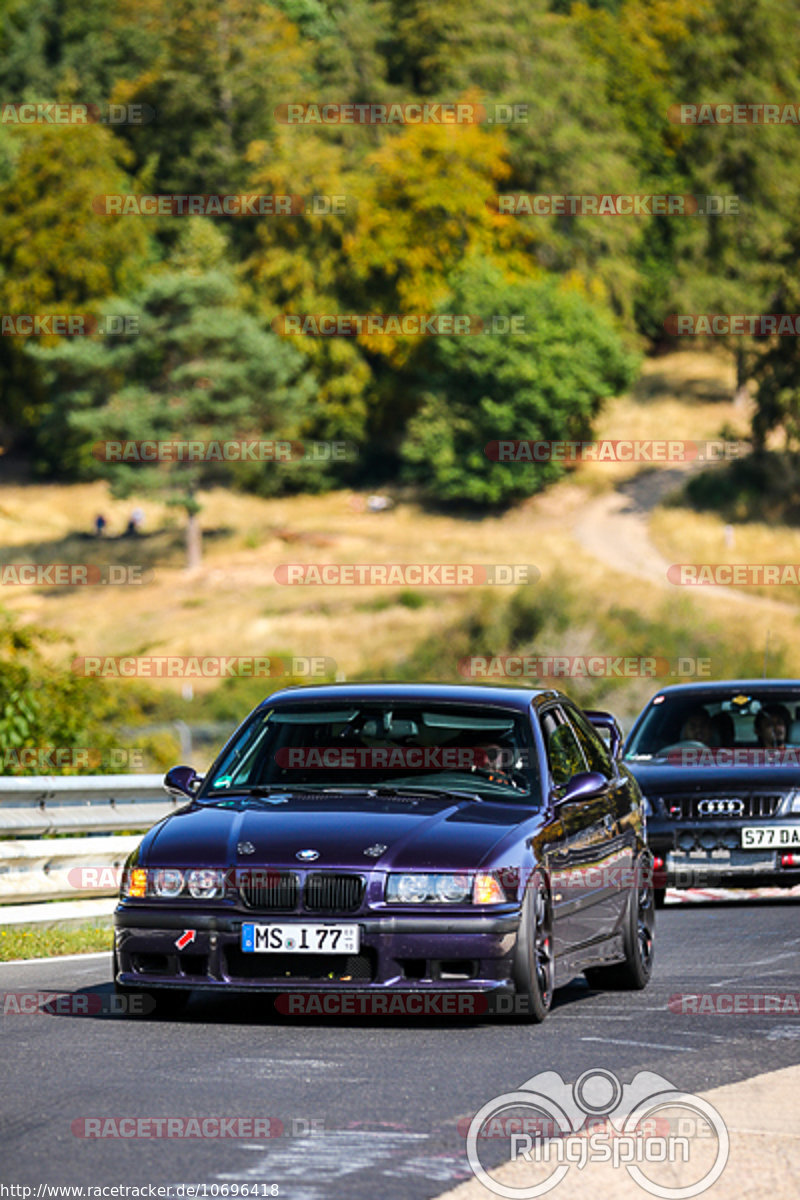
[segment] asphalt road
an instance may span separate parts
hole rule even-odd
[[[632,995],[592,992],[580,981],[557,993],[555,1007],[543,1026],[447,1019],[348,1018],[304,1019],[268,1015],[256,998],[194,998],[180,1020],[132,1020],[106,1015],[8,1014],[0,1018],[0,1183],[33,1186],[42,1184],[127,1185],[206,1183],[208,1197],[225,1195],[215,1184],[276,1184],[283,1200],[432,1198],[470,1175],[464,1152],[463,1122],[495,1095],[511,1091],[538,1071],[555,1070],[571,1085],[585,1071],[603,1067],[627,1082],[640,1070],[656,1071],[681,1091],[696,1092],[800,1062],[800,1017],[763,1015],[683,1015],[669,1009],[668,999],[680,993],[797,992],[800,988],[800,901],[790,899],[673,906],[657,913],[657,966],[649,989]],[[283,1122],[284,1135],[264,1140],[87,1139],[72,1132],[81,1117],[141,1117],[273,1117]],[[110,994],[109,962],[93,957],[72,961],[0,965],[0,991],[67,989],[93,996]],[[495,1156],[507,1157],[507,1142],[500,1141]]]

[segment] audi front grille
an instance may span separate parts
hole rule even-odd
[[[662,797],[662,802],[668,817],[674,820],[697,820],[729,818],[731,819],[772,817],[776,812],[783,797],[779,794],[751,794],[739,796],[690,795],[682,794]]]

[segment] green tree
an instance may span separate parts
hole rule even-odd
[[[313,384],[299,354],[242,310],[230,270],[223,264],[224,239],[203,220],[190,223],[173,269],[154,276],[134,297],[105,306],[105,317],[123,317],[124,330],[30,351],[44,369],[54,395],[43,434],[52,456],[68,457],[74,469],[110,480],[114,494],[121,496],[157,491],[182,506],[187,516],[187,556],[190,567],[199,561],[200,545],[198,489],[216,484],[252,484],[252,473],[291,471],[295,467],[268,462],[247,466],[235,461],[109,461],[93,456],[92,445],[105,442],[182,441],[218,442],[245,439],[293,438]],[[204,270],[198,259],[214,262],[215,254],[220,264]]]
[[[451,308],[480,315],[490,330],[473,336],[433,339],[425,375],[420,380],[421,405],[409,425],[403,452],[409,479],[419,484],[431,499],[487,507],[501,506],[527,497],[559,479],[564,473],[563,461],[515,463],[494,461],[485,454],[488,443],[501,439],[545,441],[575,441],[588,438],[604,398],[621,392],[635,377],[636,360],[625,348],[609,316],[579,293],[550,278],[526,283],[504,283],[498,271],[476,262],[453,280]],[[520,332],[513,332],[513,321],[521,325]]]

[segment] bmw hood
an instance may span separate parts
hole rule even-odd
[[[374,798],[366,795],[325,797],[275,795],[263,800],[227,798],[216,802],[197,802],[164,820],[143,838],[138,857],[138,865],[188,867],[274,866],[281,867],[416,869],[470,870],[482,866],[494,847],[533,814],[530,808],[517,805],[433,797]]]

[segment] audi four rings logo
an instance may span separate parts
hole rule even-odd
[[[698,803],[698,812],[702,815],[730,815],[728,816],[741,815],[744,811],[744,802],[739,799],[716,799],[712,800],[703,800]]]

